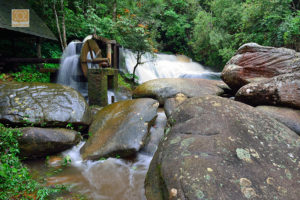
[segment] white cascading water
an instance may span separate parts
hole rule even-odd
[[[194,62],[189,58],[185,56],[181,55],[175,56],[177,55],[157,54],[153,56],[147,52],[146,54],[142,56],[142,62],[144,63],[137,67],[136,71],[136,75],[139,77],[138,81],[140,84],[145,82],[151,80],[159,78],[199,78],[214,79],[218,79],[221,73],[212,72],[204,68],[201,64]],[[133,69],[136,63],[136,54],[129,50],[121,48],[120,51],[120,70],[125,73],[133,73]]]
[[[61,61],[57,79],[57,83],[71,87],[75,89],[81,93],[87,100],[88,97],[88,84],[83,75],[83,73],[80,67],[79,60],[82,43],[80,42],[70,42],[64,51],[63,54]],[[107,95],[108,97],[108,104],[109,104],[113,103],[111,102],[112,96],[116,96],[114,92],[114,91],[109,90]],[[88,68],[97,68],[97,64],[88,63]],[[89,52],[86,58],[91,59],[91,56]],[[115,99],[115,103],[117,101],[116,97]],[[95,57],[95,55],[93,52],[93,56]]]
[[[83,161],[80,154],[80,150],[85,142],[81,142],[77,145],[70,149],[65,151],[62,153],[63,157],[68,157],[71,161],[71,167],[68,167],[70,171],[66,171],[64,175],[58,176],[53,178],[59,185],[61,180],[70,184],[71,188],[71,191],[75,191],[85,195],[90,199],[99,200],[117,199],[128,200],[146,200],[144,186],[144,182],[147,171],[153,156],[157,148],[159,142],[164,133],[164,129],[166,125],[167,119],[163,110],[159,108],[158,115],[153,126],[150,130],[151,136],[149,141],[133,161],[113,158],[109,158],[105,160],[91,161]],[[70,175],[72,178],[70,182],[66,181]]]
[[[71,42],[66,48],[63,53],[58,74],[57,83],[64,85],[69,86],[75,89],[81,93],[84,97],[87,97],[87,82],[88,81],[84,80],[83,73],[79,65],[79,56],[82,43],[80,42]]]
[[[80,153],[80,148],[84,145],[83,141],[76,146],[62,153],[64,157],[68,157],[72,160],[71,165],[77,169],[77,173],[74,178],[78,183],[70,182],[72,192],[72,187],[76,187],[75,191],[85,195],[90,199],[99,200],[117,199],[130,200],[146,200],[144,193],[144,178],[153,156],[139,153],[134,162],[121,159],[109,158],[105,160],[83,162]]]

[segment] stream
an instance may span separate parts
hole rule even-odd
[[[62,184],[70,187],[71,193],[81,194],[88,199],[99,200],[145,200],[146,198],[144,192],[144,182],[147,171],[152,158],[156,150],[161,137],[163,136],[166,123],[166,117],[163,109],[160,108],[154,126],[150,129],[151,135],[149,143],[138,153],[136,157],[128,160],[115,158],[109,158],[105,160],[93,161],[82,161],[79,151],[84,144],[84,140],[76,146],[55,156],[51,156],[46,160],[42,160],[26,161],[26,165],[34,178],[40,181],[44,178],[46,185]],[[65,166],[61,165],[65,161],[61,158],[65,158],[71,160],[71,162]]]
[[[71,193],[82,195],[87,199],[102,200],[145,200],[144,182],[149,165],[160,141],[163,136],[167,120],[164,110],[159,107],[155,123],[150,130],[150,138],[148,143],[140,151],[135,158],[127,159],[114,158],[102,159],[95,161],[83,161],[80,155],[80,149],[84,144],[84,140],[76,146],[58,155],[52,156],[45,160],[26,161],[25,164],[29,169],[33,177],[39,181],[43,181],[48,186],[60,184],[70,187]],[[198,63],[194,62],[186,56],[180,55],[154,54],[156,55],[145,54],[142,58],[143,65],[138,67],[136,73],[140,84],[149,80],[160,78],[196,78],[219,79],[220,73],[211,72]],[[66,49],[62,59],[57,82],[61,84],[69,86],[79,91],[83,96],[87,98],[87,82],[83,78],[82,72],[79,68],[79,54],[82,43],[78,42],[71,42]],[[127,49],[120,49],[120,70],[124,73],[132,73],[136,61],[135,54]],[[111,100],[118,101],[127,99],[129,98],[121,94],[114,93],[114,91],[108,90],[108,104],[114,103]]]

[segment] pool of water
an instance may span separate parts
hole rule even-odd
[[[148,168],[161,137],[163,136],[164,128],[166,124],[166,117],[163,110],[159,109],[155,124],[150,131],[151,132],[149,144],[144,147],[137,155],[135,158],[127,159],[109,158],[105,160],[93,161],[82,161],[79,151],[84,144],[83,140],[76,146],[58,155],[52,156],[46,159],[25,162],[33,177],[38,180],[43,180],[46,185],[62,184],[70,187],[71,193],[79,194],[84,196],[88,199],[97,200],[145,200],[144,181]]]

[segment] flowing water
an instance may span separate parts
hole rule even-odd
[[[81,50],[83,43],[81,42],[70,42],[64,51],[63,54],[61,61],[57,79],[57,83],[71,87],[77,90],[78,91],[88,100],[88,84],[86,78],[85,78],[81,69],[79,60]],[[107,95],[108,95],[108,104],[112,103],[111,98],[116,96],[115,92],[110,90]],[[88,63],[88,68],[96,68],[99,66],[96,64]],[[91,59],[91,56],[89,52],[86,58]],[[95,57],[94,51],[93,53],[93,57]],[[115,101],[116,103],[116,99],[115,97]]]
[[[196,78],[215,79],[219,79],[221,73],[212,72],[200,64],[192,61],[191,59],[185,56],[181,55],[154,54],[154,56],[148,53],[142,56],[142,62],[144,63],[137,67],[136,71],[136,75],[139,77],[138,81],[140,84],[145,82],[151,80],[159,78]],[[133,69],[136,63],[136,54],[129,50],[120,48],[120,70],[124,73],[133,73]]]
[[[46,166],[46,161],[40,160],[27,162],[27,165],[35,178],[45,177],[47,185],[62,184],[70,186],[70,192],[84,195],[87,199],[98,200],[145,200],[144,187],[144,181],[150,163],[154,153],[160,140],[163,135],[166,122],[166,117],[163,109],[159,109],[157,117],[154,126],[150,129],[151,137],[149,142],[137,155],[137,157],[131,160],[127,160],[114,158],[109,158],[105,160],[93,161],[82,161],[79,151],[84,144],[83,142],[57,156],[50,157]],[[72,160],[69,166],[62,167],[60,163],[64,160],[59,159],[61,156]],[[57,169],[64,169],[61,171]],[[53,172],[58,171],[57,174]]]
[[[82,46],[82,42],[71,42],[66,48],[63,53],[62,60],[61,58],[60,68],[58,73],[57,82],[64,85],[69,86],[75,89],[81,93],[84,97],[87,97],[87,86],[88,88],[87,82],[83,75],[83,73],[79,65],[79,61],[80,51]]]
[[[137,155],[134,159],[128,160],[113,158],[109,158],[105,160],[93,161],[83,161],[80,155],[80,148],[84,145],[84,141],[72,148],[56,156],[51,156],[48,161],[43,160],[31,161],[26,163],[34,177],[38,179],[44,177],[47,185],[60,184],[69,185],[71,192],[84,195],[87,199],[102,200],[146,200],[144,192],[144,180],[151,160],[164,133],[164,129],[166,125],[166,117],[163,110],[159,109],[155,123],[150,130],[150,139],[148,143]],[[190,58],[183,56],[160,54],[155,54],[154,57],[149,54],[142,56],[143,65],[137,68],[136,74],[139,78],[139,83],[158,78],[197,78],[218,79],[220,74],[211,72],[198,63],[193,62]],[[82,43],[78,42],[71,42],[64,52],[57,82],[71,87],[81,92],[87,98],[87,82],[84,80],[82,72],[79,66],[79,55]],[[130,50],[120,49],[120,70],[126,73],[132,73],[136,61],[135,56]],[[128,99],[127,95],[115,94],[112,90],[108,90],[108,104],[113,103],[112,100],[117,101]],[[70,164],[66,166],[61,165],[64,161],[63,157],[71,160]],[[88,68],[95,68],[89,64]]]

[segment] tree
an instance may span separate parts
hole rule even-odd
[[[133,83],[135,82],[135,74],[136,70],[139,65],[143,64],[142,60],[142,56],[146,53],[149,52],[151,53],[155,51],[154,46],[154,42],[153,44],[152,39],[150,36],[150,32],[146,29],[148,29],[147,25],[141,24],[136,15],[131,13],[129,9],[125,9],[124,11],[124,15],[119,17],[118,21],[114,24],[115,37],[118,42],[119,43],[126,48],[130,49],[132,51],[136,54],[136,59],[137,61],[134,67],[133,73],[131,78]]]

